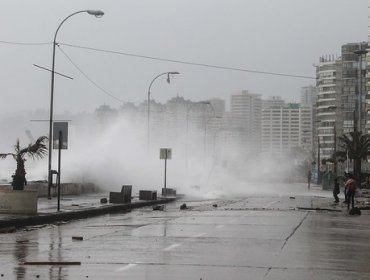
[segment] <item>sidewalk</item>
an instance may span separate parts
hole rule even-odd
[[[334,202],[334,198],[332,194],[332,191],[328,190],[322,190],[321,186],[316,185],[313,189],[319,190],[326,194],[323,196],[319,195],[317,196],[313,196],[311,209],[316,210],[347,211],[347,205],[344,201],[344,191],[342,188],[339,197],[339,202],[337,203]],[[370,189],[362,189],[360,193],[355,196],[355,207],[356,207],[362,210],[370,210]]]
[[[60,212],[57,211],[57,198],[54,197],[50,200],[46,198],[38,198],[38,213],[35,215],[7,214],[0,214],[0,230],[3,232],[15,230],[15,229],[31,225],[38,225],[84,218],[115,212],[126,211],[137,208],[149,206],[171,202],[176,200],[176,198],[159,198],[156,200],[147,200],[149,201],[138,200],[138,197],[134,197],[131,203],[117,204],[103,203],[99,202],[101,198],[108,198],[109,194],[101,193],[97,194],[87,194],[76,196],[65,196],[60,199]]]

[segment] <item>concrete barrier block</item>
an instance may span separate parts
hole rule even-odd
[[[19,214],[37,214],[37,207],[38,191],[30,191],[22,190],[24,191],[16,190],[0,190],[0,213]]]
[[[124,196],[122,192],[110,192],[109,195],[109,202],[112,203],[124,203]]]
[[[156,200],[157,198],[157,191],[145,190],[140,190],[139,193],[139,200]]]
[[[176,190],[172,188],[162,188],[162,196],[176,196]]]
[[[125,203],[129,203],[131,202],[132,192],[132,185],[123,185],[121,189],[121,193],[123,193],[123,198]]]

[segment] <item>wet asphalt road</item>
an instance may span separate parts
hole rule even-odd
[[[370,279],[370,211],[363,211],[361,216],[349,216],[346,212],[297,210],[297,206],[306,207],[321,205],[331,205],[331,197],[298,196],[294,198],[265,195],[261,197],[252,197],[236,200],[186,200],[166,205],[166,211],[154,211],[150,208],[137,209],[129,213],[113,214],[56,225],[32,227],[12,233],[0,234],[0,279],[181,279],[223,279],[361,279]],[[81,262],[81,265],[27,265],[23,262]],[[189,208],[182,212],[178,207],[185,202]],[[83,240],[72,240],[72,236],[82,236]],[[338,205],[336,209],[345,210],[344,206]]]

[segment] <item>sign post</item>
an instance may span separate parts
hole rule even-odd
[[[54,149],[58,149],[58,164],[57,185],[57,211],[60,211],[60,185],[61,179],[60,181],[61,175],[61,150],[63,149],[67,149],[68,147],[68,122],[56,122],[54,123],[53,140],[53,147]]]
[[[160,151],[160,159],[164,159],[165,160],[164,175],[164,197],[166,197],[166,182],[167,164],[167,159],[171,159],[172,157],[172,150],[168,148],[161,148]]]

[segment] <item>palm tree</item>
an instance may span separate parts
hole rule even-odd
[[[27,184],[26,178],[26,174],[24,162],[26,161],[25,156],[29,156],[33,159],[40,159],[44,157],[47,153],[47,148],[45,142],[48,138],[45,136],[40,136],[34,144],[29,144],[29,146],[25,148],[21,148],[19,143],[19,139],[17,139],[17,143],[14,147],[15,151],[14,153],[4,153],[0,154],[0,159],[4,159],[8,156],[12,156],[16,160],[17,166],[14,175],[12,175],[13,179],[12,184],[14,190],[23,190],[25,185]]]
[[[340,141],[340,151],[337,151],[336,155],[339,161],[344,161],[348,158],[354,161],[354,176],[356,180],[358,188],[361,183],[361,166],[362,160],[366,160],[368,155],[370,155],[369,149],[370,149],[370,134],[363,134],[360,132],[355,130],[355,132],[350,132],[349,136],[345,135],[338,137]]]

